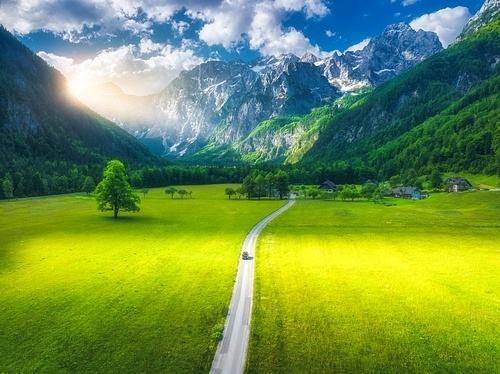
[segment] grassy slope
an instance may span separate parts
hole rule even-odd
[[[98,213],[94,199],[74,195],[0,202],[0,352],[0,373],[99,373],[208,372],[217,343],[212,338],[214,326],[223,322],[232,289],[240,247],[246,234],[259,219],[284,203],[277,201],[229,201],[224,195],[224,185],[199,187],[189,186],[194,198],[172,199],[160,189],[151,190],[142,203],[142,211],[137,214],[125,214],[117,220],[112,219],[110,213]]]
[[[365,202],[299,201],[293,209],[278,218],[265,230],[257,252],[256,291],[248,368],[248,373],[321,373],[334,372],[351,373],[496,372],[500,355],[500,246],[500,192],[477,192],[473,193],[435,195],[424,201],[398,201],[398,206],[386,207]]]

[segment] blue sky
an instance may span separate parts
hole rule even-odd
[[[381,34],[387,25],[407,21],[412,27],[436,32],[445,46],[452,42],[470,16],[477,13],[484,0],[240,0],[2,0],[0,4],[0,22],[20,40],[48,62],[66,75],[73,90],[77,92],[86,86],[109,81],[116,83],[127,92],[140,95],[157,92],[163,88],[184,69],[190,69],[202,62],[212,59],[232,60],[239,59],[246,61],[262,56],[292,53],[300,56],[307,52],[323,57],[352,48],[362,48],[370,38]]]

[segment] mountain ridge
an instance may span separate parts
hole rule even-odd
[[[308,53],[300,58],[291,54],[260,58],[246,63],[240,60],[230,62],[208,61],[189,71],[184,71],[161,92],[142,101],[142,109],[136,110],[136,115],[100,110],[103,115],[120,123],[122,127],[141,139],[161,139],[165,157],[183,157],[196,153],[208,144],[223,145],[244,140],[261,122],[280,115],[306,114],[312,109],[334,101],[343,95],[341,89],[358,90],[364,87],[373,87],[393,77],[443,48],[435,33],[414,30],[407,24],[402,23],[388,26],[380,36],[375,38],[361,51],[349,52],[341,56],[335,54],[329,58],[322,60]],[[94,98],[83,99],[88,105],[97,109],[94,103],[102,101],[103,97],[94,92]],[[124,100],[122,107],[130,106],[130,101]]]
[[[160,160],[130,134],[86,107],[70,94],[66,80],[62,74],[48,65],[20,42],[4,28],[0,26],[0,140],[0,177],[4,178],[9,175],[16,189],[16,196],[21,197],[26,194],[45,195],[51,193],[59,193],[79,190],[85,176],[92,176],[95,180],[99,179],[105,163],[112,158],[119,158],[129,165],[161,164]]]

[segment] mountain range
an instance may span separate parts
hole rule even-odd
[[[186,157],[215,146],[239,143],[245,140],[261,122],[285,114],[299,115],[308,113],[311,109],[333,102],[345,94],[376,86],[394,77],[443,49],[437,36],[434,32],[415,31],[407,24],[402,23],[388,26],[381,35],[372,39],[366,47],[359,51],[336,54],[322,60],[309,53],[300,58],[292,54],[260,58],[246,63],[240,60],[231,62],[209,61],[181,74],[159,93],[146,97],[137,97],[126,95],[116,86],[108,84],[93,88],[80,96],[86,104],[109,119],[118,123],[161,155],[172,157]],[[248,141],[245,147],[239,147],[243,152],[248,148]]]

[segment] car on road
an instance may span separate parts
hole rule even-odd
[[[249,259],[249,255],[247,251],[244,251],[242,254],[242,259],[245,260]]]

